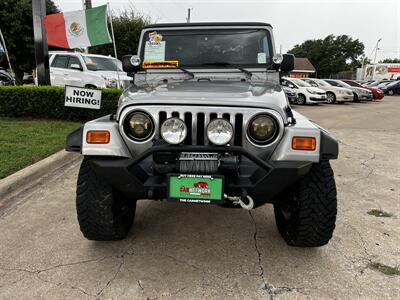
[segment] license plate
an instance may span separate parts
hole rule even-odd
[[[170,175],[168,179],[168,200],[186,203],[204,203],[208,204],[213,203],[218,203],[223,200],[223,182],[224,178],[221,176],[199,175],[191,175],[186,174],[182,175]]]

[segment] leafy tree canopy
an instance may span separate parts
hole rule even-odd
[[[16,76],[17,82],[21,82],[24,72],[31,72],[35,67],[34,43],[33,32],[32,1],[30,0],[0,0],[0,25],[9,54],[12,66]],[[46,0],[46,4],[47,14],[55,13],[59,11],[52,0]],[[5,55],[0,58],[2,66],[7,65]]]
[[[384,59],[378,62],[383,63],[400,63],[400,58],[387,58],[385,59]]]
[[[353,39],[347,35],[341,35],[337,36],[329,35],[323,39],[307,40],[301,44],[296,45],[290,50],[287,52],[293,54],[297,57],[307,57],[316,69],[318,77],[328,77],[332,74],[335,74],[340,72],[354,69],[361,66],[364,52],[364,44],[357,39]]]

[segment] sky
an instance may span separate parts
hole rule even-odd
[[[338,35],[346,34],[363,42],[365,46],[365,54],[373,60],[375,54],[374,49],[378,39],[381,39],[377,56],[377,61],[386,58],[400,58],[400,0],[263,0],[254,1],[238,0],[230,0],[172,1],[166,0],[162,1],[146,0],[109,0],[112,11],[117,14],[126,8],[132,8],[136,11],[149,17],[155,23],[186,22],[187,10],[191,7],[191,22],[251,21],[270,23],[274,29],[275,45],[278,50],[281,45],[283,53],[307,39],[323,38],[330,34]],[[82,9],[82,0],[53,0],[62,12]],[[92,6],[106,5],[107,0],[92,0]]]

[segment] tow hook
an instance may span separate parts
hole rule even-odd
[[[249,210],[253,209],[254,206],[254,202],[252,198],[248,195],[247,194],[246,199],[248,203],[243,202],[242,198],[239,198],[239,204],[243,209],[248,210]]]
[[[242,197],[234,196],[229,196],[226,194],[224,194],[224,198],[230,201],[235,205],[240,205],[243,209],[248,210],[249,210],[253,209],[254,205],[254,202],[252,198],[244,192]],[[245,202],[242,200],[244,199],[248,200]]]

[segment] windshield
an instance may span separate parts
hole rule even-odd
[[[181,67],[203,67],[208,64],[223,63],[218,67],[226,67],[230,64],[243,67],[264,67],[271,64],[272,48],[271,39],[268,31],[263,29],[190,29],[186,30],[168,30],[152,31],[144,33],[141,54],[141,58],[145,62],[175,61]]]
[[[345,82],[351,86],[358,87],[363,87],[361,85],[356,82],[350,81]]]
[[[117,66],[115,58],[109,58],[93,56],[83,56],[86,65],[88,69],[88,70],[95,71],[117,71]],[[118,62],[118,71],[122,71],[120,64]]]
[[[320,86],[328,87],[331,86],[330,84],[322,80],[314,79]]]
[[[313,87],[308,83],[299,79],[295,79],[291,78],[291,81],[297,85],[301,87]]]
[[[399,81],[395,81],[393,82],[389,82],[384,86],[389,87],[390,87],[395,85],[399,83]]]

